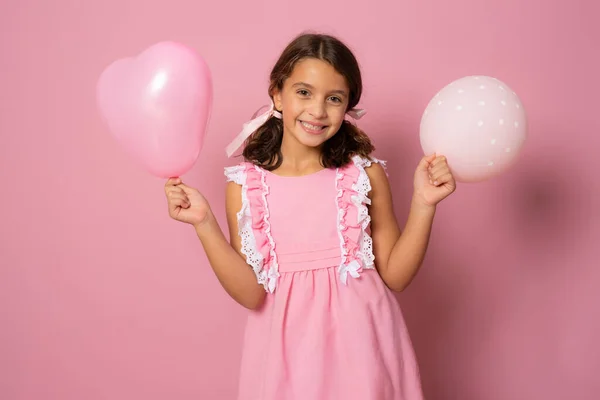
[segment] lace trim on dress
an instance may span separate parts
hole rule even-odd
[[[258,283],[264,286],[266,291],[273,293],[279,276],[277,256],[275,252],[275,243],[271,234],[267,196],[270,191],[265,179],[265,172],[252,164],[244,163],[237,166],[225,168],[225,174],[228,180],[236,183],[242,186],[242,205],[240,210],[237,214],[238,232],[241,239],[241,252],[246,256],[246,260],[255,273]]]
[[[385,161],[375,159],[371,160],[355,156],[351,165],[337,170],[335,183],[337,191],[336,203],[338,207],[338,234],[340,238],[341,256],[341,262],[338,269],[341,281],[346,285],[348,276],[358,278],[362,269],[375,269],[372,239],[367,231],[371,221],[367,206],[372,203],[368,195],[372,188],[365,168],[370,167],[374,161],[386,168]],[[357,213],[356,221],[348,220],[348,209],[352,206],[356,207]]]

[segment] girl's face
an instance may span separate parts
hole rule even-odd
[[[282,90],[273,95],[275,107],[282,112],[284,129],[284,140],[296,142],[309,147],[318,147],[337,133],[344,119],[348,103],[349,89],[344,77],[335,70],[329,63],[313,58],[308,58],[298,62],[285,82]]]

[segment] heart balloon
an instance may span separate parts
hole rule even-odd
[[[496,78],[484,76],[469,76],[454,81],[439,91],[429,103],[422,117],[420,128],[420,139],[423,150],[427,154],[437,153],[445,156],[456,180],[464,182],[474,182],[486,180],[502,173],[515,163],[527,137],[527,118],[522,102],[509,86]]]
[[[164,178],[182,175],[194,165],[201,151],[211,112],[213,91],[211,73],[205,61],[193,50],[181,44],[173,42],[160,42],[148,48],[137,56],[118,60],[109,65],[102,73],[98,81],[96,91],[98,107],[111,132],[126,150],[152,174]]]

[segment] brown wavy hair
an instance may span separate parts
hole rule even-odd
[[[360,69],[357,60],[349,48],[338,39],[330,35],[309,33],[305,33],[296,37],[284,50],[270,73],[269,95],[272,100],[275,93],[282,90],[285,81],[291,74],[296,64],[301,60],[308,58],[318,59],[328,63],[345,78],[349,88],[349,99],[347,111],[351,110],[359,103],[362,92],[362,81]],[[326,168],[336,168],[343,167],[351,161],[351,157],[358,155],[368,158],[375,149],[368,136],[351,122],[344,120],[337,133],[323,144],[321,164]],[[259,128],[247,139],[243,153],[244,159],[257,165],[267,170],[275,170],[282,164],[281,146],[283,135],[283,120],[272,116],[268,121]]]

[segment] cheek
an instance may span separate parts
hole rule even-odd
[[[284,118],[291,121],[297,119],[302,112],[302,109],[298,103],[293,101],[288,101],[283,104],[284,114]]]
[[[333,126],[339,128],[342,124],[345,118],[345,113],[342,111],[337,110],[334,112],[330,113],[329,118]]]
[[[291,126],[295,124],[296,119],[296,115],[294,113],[287,111],[289,112],[284,113],[283,116],[283,121],[286,126]]]

